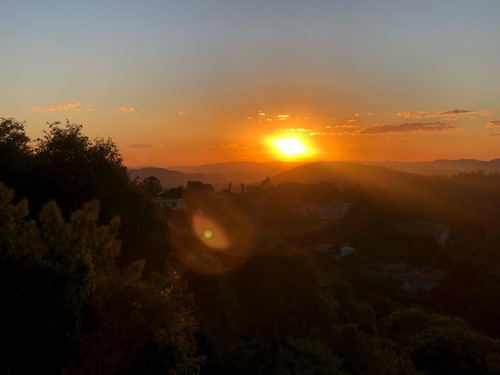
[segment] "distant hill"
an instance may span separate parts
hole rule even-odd
[[[470,159],[444,160],[438,160],[427,162],[399,162],[395,161],[369,162],[362,161],[356,163],[375,166],[380,166],[402,171],[421,174],[431,176],[449,176],[456,175],[462,172],[475,172],[480,170],[486,173],[496,172],[500,172],[500,158],[495,160],[485,161]]]
[[[413,173],[404,172],[382,167],[343,162],[319,162],[300,166],[272,177],[270,182],[274,185],[284,182],[315,183],[324,182],[334,182],[338,187],[342,188],[359,184],[368,188],[376,188],[402,196],[420,198],[428,198],[433,192],[428,188],[433,178]]]
[[[207,164],[196,166],[171,166],[167,169],[188,173],[214,173],[221,174],[244,173],[268,173],[268,175],[273,175],[290,169],[297,166],[307,164],[303,162],[288,162],[274,161],[272,162],[267,162],[263,163],[255,162],[230,162]]]
[[[149,176],[156,176],[161,182],[163,188],[167,188],[181,186],[185,186],[188,180],[196,180],[211,184],[218,190],[226,187],[231,181],[234,187],[242,183],[247,184],[259,182],[270,176],[283,172],[301,164],[302,163],[272,162],[267,163],[245,162],[229,162],[225,163],[208,164],[197,166],[172,166],[167,169],[154,167],[138,168],[128,169],[132,179],[138,177],[140,181]]]
[[[428,177],[378,166],[373,166],[347,162],[317,162],[296,167],[288,171],[279,174],[271,178],[272,185],[287,181],[305,183],[334,182],[340,187],[350,186],[358,183],[367,185],[384,187],[390,183],[395,189],[404,183],[413,182],[424,182]]]
[[[209,164],[194,166],[172,166],[167,169],[153,167],[128,169],[132,179],[138,177],[142,181],[145,177],[154,176],[159,178],[164,188],[183,186],[190,180],[197,180],[211,184],[218,190],[226,187],[231,181],[234,188],[241,183],[248,184],[257,183],[271,176],[273,184],[286,181],[308,182],[312,183],[322,181],[335,181],[339,187],[351,185],[357,183],[387,189],[387,185],[391,185],[395,189],[402,189],[410,185],[415,189],[415,183],[425,184],[425,176],[449,176],[456,175],[462,172],[472,172],[480,170],[486,173],[495,172],[500,172],[500,158],[489,161],[483,161],[472,159],[460,159],[458,160],[437,160],[429,162],[397,162],[393,161],[373,162],[320,162],[307,164],[298,162],[269,162],[265,163],[249,162],[233,162]]]
[[[218,185],[225,184],[225,179],[223,176],[216,174],[190,173],[186,173],[162,168],[150,167],[145,167],[147,168],[128,169],[128,172],[132,180],[137,178],[141,181],[148,177],[153,176],[157,177],[160,181],[163,188],[169,188],[181,186],[185,186],[188,181],[200,181],[214,185]]]
[[[242,183],[246,184],[255,183],[262,181],[266,178],[286,171],[290,169],[306,163],[292,162],[282,162],[276,161],[274,162],[259,163],[257,162],[232,162],[208,164],[197,166],[173,166],[168,169],[180,171],[184,173],[198,173],[218,175],[226,185],[230,182],[234,184],[238,184]]]

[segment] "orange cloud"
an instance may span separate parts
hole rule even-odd
[[[488,127],[499,127],[500,125],[500,120],[490,120],[492,121],[488,121],[487,126]]]
[[[52,105],[44,107],[37,106],[30,108],[30,109],[38,111],[68,111],[66,110],[75,111],[80,111],[81,109],[81,103],[77,102],[79,103],[69,103]]]
[[[280,114],[276,116],[275,117],[275,118],[281,121],[288,120],[290,116],[291,115],[285,114]]]
[[[425,123],[406,123],[391,125],[377,125],[370,127],[365,128],[359,131],[358,134],[372,134],[410,132],[439,132],[459,129],[450,122],[436,121],[435,122]]]
[[[434,112],[428,111],[418,111],[420,110],[412,111],[398,112],[397,115],[406,118],[424,118],[445,117],[449,116],[470,115],[477,115],[482,117],[491,116],[491,113],[485,110],[475,111],[477,110],[455,109],[448,109]]]
[[[180,110],[177,114],[180,116],[186,115],[185,114],[185,112],[181,111]]]
[[[123,112],[130,112],[134,111],[134,107],[120,107],[119,110]]]

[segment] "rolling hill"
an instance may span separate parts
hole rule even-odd
[[[401,162],[395,161],[367,162],[363,161],[355,163],[376,166],[380,166],[402,171],[421,174],[431,176],[449,176],[456,175],[462,172],[475,172],[480,170],[486,173],[500,172],[500,158],[488,161],[484,161],[473,159],[464,159],[448,160],[444,159],[426,162]]]

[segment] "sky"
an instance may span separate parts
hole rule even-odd
[[[290,159],[278,152],[271,141],[286,137],[296,137],[306,145],[308,152],[293,159],[316,160],[393,160],[406,161],[467,158],[488,160],[500,157],[500,42],[500,1],[413,1],[397,0],[318,1],[237,1],[209,0],[161,1],[59,1],[1,0],[0,20],[0,117],[12,117],[26,122],[28,135],[34,139],[42,136],[47,124],[57,121],[83,124],[83,132],[90,137],[111,137],[118,146],[127,167],[191,165],[230,161],[265,161]]]

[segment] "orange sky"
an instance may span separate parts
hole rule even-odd
[[[438,2],[365,1],[353,2],[253,2],[199,1],[171,3],[167,2],[91,2],[84,7],[53,1],[41,2],[29,0],[21,3],[9,2],[0,13],[0,45],[2,49],[0,104],[0,117],[13,117],[27,122],[29,136],[40,137],[48,122],[69,120],[83,125],[88,136],[111,136],[118,144],[127,166],[153,166],[191,165],[229,161],[256,161],[285,160],[268,141],[272,138],[298,136],[308,145],[310,152],[303,157],[309,160],[399,160],[403,161],[464,158],[489,159],[500,157],[500,87],[494,78],[500,74],[498,42],[500,2]]]

